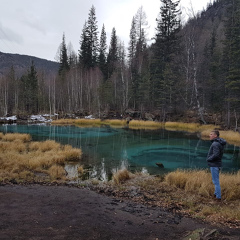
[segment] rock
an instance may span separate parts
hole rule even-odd
[[[157,166],[161,168],[164,168],[164,165],[161,163],[156,163]]]
[[[145,113],[145,116],[146,120],[151,121],[153,121],[154,117],[154,115],[150,113]]]

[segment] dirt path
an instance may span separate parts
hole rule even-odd
[[[27,186],[13,185],[0,186],[0,240],[16,239],[33,240],[47,239],[56,240],[67,239],[72,240],[79,239],[83,240],[88,239],[114,240],[133,239],[155,240],[174,239],[181,239],[188,233],[196,229],[205,228],[208,232],[215,228],[188,218],[178,216],[160,209],[146,206],[126,201],[122,201],[108,197],[89,190],[65,186],[51,186],[31,185]],[[218,239],[228,239],[235,240],[240,239],[238,234],[239,230],[233,230],[227,229],[221,230],[217,230],[221,232]]]

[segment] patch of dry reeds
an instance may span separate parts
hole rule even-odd
[[[107,124],[105,125],[116,126],[126,126],[127,125],[127,121],[125,120],[115,119],[111,119],[109,120],[105,120],[101,123]]]
[[[84,126],[84,127],[88,126],[92,127],[90,126],[100,126],[102,123],[101,119],[61,119],[57,120],[55,120],[51,123],[53,124],[56,125],[69,125]]]
[[[214,187],[212,183],[211,173],[206,170],[196,171],[177,170],[166,175],[165,179],[167,183],[176,187],[183,189],[187,192],[197,193],[205,197],[212,196],[214,191]],[[220,173],[220,181],[222,192],[222,198],[228,200],[233,200],[240,199],[240,170],[238,173],[234,174]]]
[[[195,132],[202,132],[204,130],[209,129],[213,129],[218,127],[219,126],[209,125],[203,125],[196,123],[192,123],[174,122],[166,122],[165,125],[165,129],[168,130],[180,131]]]
[[[31,136],[28,134],[12,133],[8,133],[4,135],[0,138],[4,141],[12,141],[19,140],[17,141],[27,142],[31,141]]]
[[[164,124],[160,122],[150,121],[133,120],[129,122],[129,128],[134,129],[159,129],[164,127]]]
[[[0,140],[0,181],[9,181],[13,179],[23,181],[29,181],[35,179],[36,177],[35,173],[43,173],[48,175],[52,179],[63,179],[66,174],[64,169],[63,173],[64,166],[67,161],[80,161],[82,153],[81,149],[73,148],[69,145],[64,146],[54,141],[49,140],[42,142],[29,142],[30,137],[25,134],[22,137],[21,134],[15,135],[11,135],[5,134]]]

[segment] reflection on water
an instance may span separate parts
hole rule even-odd
[[[79,175],[77,169],[79,165],[84,165],[88,170],[85,177],[90,178],[98,178],[102,180],[107,180],[111,178],[113,172],[125,167],[132,171],[138,171],[147,172],[151,174],[160,174],[172,171],[178,168],[186,169],[207,168],[206,157],[210,145],[210,141],[202,141],[194,134],[179,132],[175,132],[163,130],[145,130],[115,129],[110,127],[90,128],[80,128],[72,126],[60,126],[28,125],[6,125],[0,127],[0,131],[5,132],[12,132],[27,133],[31,134],[33,140],[40,141],[48,139],[52,139],[63,144],[69,144],[74,147],[81,148],[84,154],[81,163],[73,165],[70,164],[65,167],[68,175],[74,177]],[[239,169],[240,164],[239,147],[235,147],[227,144],[223,159],[224,171],[235,171]],[[165,168],[159,168],[155,163],[162,163]]]

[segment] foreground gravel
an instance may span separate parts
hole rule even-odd
[[[58,240],[65,239],[73,240],[78,239],[84,240],[93,239],[115,240],[132,239],[156,240],[175,239],[189,239],[190,234],[197,229],[205,229],[203,239],[225,239],[238,240],[240,235],[239,229],[217,229],[210,225],[199,221],[181,216],[156,207],[152,207],[143,205],[126,200],[121,200],[111,197],[99,194],[91,190],[67,186],[19,185],[6,185],[0,187],[0,240],[17,239],[31,240],[48,239],[54,239]]]

